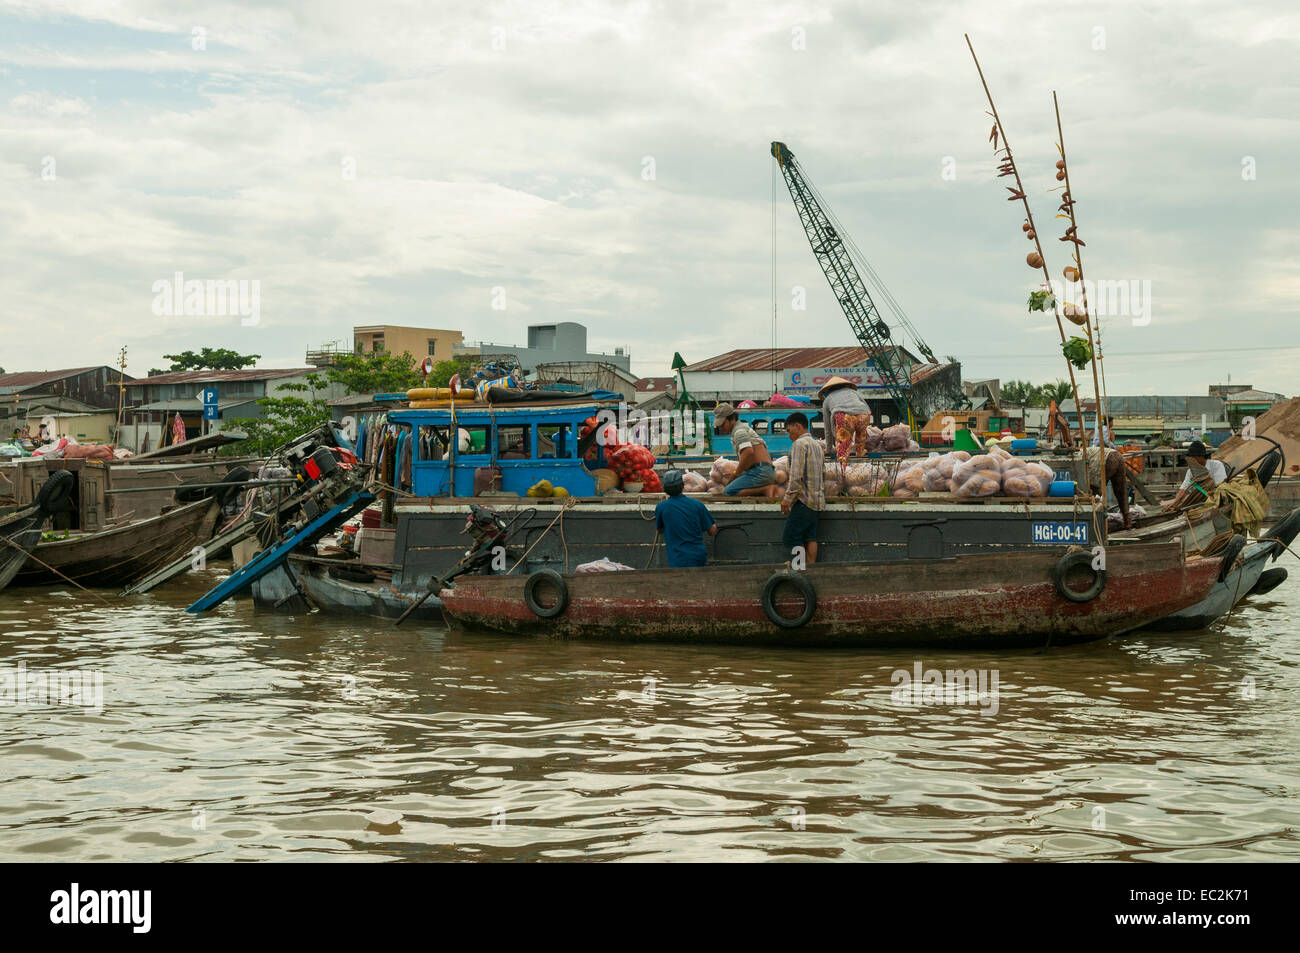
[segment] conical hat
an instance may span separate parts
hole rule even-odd
[[[854,383],[842,377],[837,376],[833,376],[819,389],[818,396],[823,397],[829,391],[841,387],[857,387]]]

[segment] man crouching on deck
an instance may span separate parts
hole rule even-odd
[[[724,402],[717,405],[714,410],[714,428],[717,433],[730,435],[738,460],[736,475],[723,491],[728,496],[771,496],[769,489],[775,485],[775,472],[767,446],[750,425],[740,420],[736,409],[732,404]]]
[[[786,429],[793,441],[789,458],[789,477],[781,507],[787,518],[782,538],[784,546],[790,551],[800,546],[804,547],[808,565],[815,563],[818,551],[817,540],[820,514],[825,508],[824,479],[824,453],[821,442],[812,438],[808,431],[808,418],[802,413],[793,413],[786,419]]]

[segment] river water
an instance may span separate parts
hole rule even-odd
[[[1275,860],[1300,858],[1300,569],[1291,564],[1289,581],[1206,632],[1144,635],[1042,652],[946,653],[582,644],[451,634],[427,624],[409,627],[336,616],[288,617],[232,602],[199,619],[181,610],[219,576],[194,573],[143,597],[100,602],[69,590],[10,590],[0,595],[0,673],[60,671],[102,676],[102,700],[9,697],[0,710],[0,860],[787,860]],[[998,677],[997,694],[921,706],[893,696],[898,670],[914,671],[973,668]]]

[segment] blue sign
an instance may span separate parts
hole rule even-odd
[[[205,403],[203,407],[203,420],[219,420],[219,412],[217,404],[209,404]]]
[[[1086,545],[1088,541],[1088,526],[1087,522],[1055,521],[1036,521],[1031,524],[1031,539],[1033,543],[1057,544],[1061,543]]]
[[[205,387],[202,392],[202,402],[206,409],[210,405],[215,408],[218,402],[218,392],[216,387]]]

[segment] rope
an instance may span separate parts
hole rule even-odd
[[[563,519],[564,512],[576,504],[576,500],[570,498],[561,508],[559,513],[528,548],[516,563],[504,575],[509,575],[526,561],[528,555],[541,541],[555,524]],[[567,544],[566,546],[566,572],[567,570]]]
[[[51,572],[80,589],[94,596],[111,608],[112,604],[102,596],[77,582],[37,557],[32,553],[27,551],[7,537],[0,537],[4,542],[20,552],[25,554],[27,558],[38,563]]]

